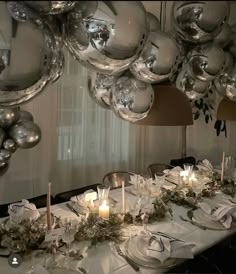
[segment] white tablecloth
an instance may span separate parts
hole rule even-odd
[[[195,244],[196,245],[193,250],[195,254],[199,253],[218,243],[219,242],[230,235],[236,232],[236,227],[226,231],[203,230],[179,219],[179,215],[186,216],[187,209],[176,205],[172,205],[174,217],[172,221],[168,218],[164,221],[148,226],[148,229],[155,231],[161,231],[184,240]],[[111,242],[107,242],[101,243],[94,247],[88,249],[88,242],[74,243],[72,247],[80,249],[85,258],[80,261],[76,260],[71,263],[71,267],[74,268],[81,266],[90,274],[127,274],[127,273],[131,274],[136,273],[126,262],[122,257],[118,256]],[[25,257],[22,264],[19,268],[15,269],[9,266],[6,258],[0,258],[0,274],[23,274],[30,270],[30,267],[35,264],[42,261],[42,260],[50,255],[45,254],[41,256],[31,256]],[[78,218],[75,214],[70,211],[64,203],[52,206],[52,212],[57,216],[64,218]],[[144,274],[158,274],[162,272],[156,268],[156,270],[141,268],[139,273]],[[121,192],[120,188],[110,192],[111,197],[117,200],[121,197]],[[135,198],[133,195],[126,193],[126,201],[130,201]],[[221,194],[221,201],[229,198]],[[219,199],[219,196],[213,199],[215,200]]]

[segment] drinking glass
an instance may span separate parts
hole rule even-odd
[[[76,232],[76,226],[75,222],[71,221],[68,221],[65,225],[65,230],[62,236],[62,241],[66,244],[67,250],[66,248],[66,252],[65,254],[67,259],[69,258],[70,252],[70,245],[74,240],[74,239]]]
[[[233,177],[233,172],[235,165],[235,161],[233,157],[231,156],[226,156],[224,161],[224,165],[225,175],[227,177]]]
[[[192,164],[186,163],[184,165],[184,169],[188,174],[188,176],[190,176],[193,170],[193,166],[194,167]]]
[[[100,201],[103,200],[108,200],[109,193],[110,189],[110,187],[111,186],[102,184],[97,186],[98,198]]]

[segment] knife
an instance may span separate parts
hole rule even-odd
[[[117,244],[115,244],[115,248],[119,256],[123,257],[130,266],[137,272],[138,272],[140,268],[139,267],[138,265],[137,265],[123,253],[119,245]]]
[[[68,203],[66,203],[67,208],[68,208],[75,214],[79,217],[81,216],[79,215],[83,215],[85,214],[81,214],[76,211],[73,207],[74,206],[72,206]]]

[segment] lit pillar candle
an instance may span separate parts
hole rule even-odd
[[[105,199],[99,207],[99,215],[101,218],[108,219],[109,217],[109,207],[106,202]]]
[[[47,226],[48,230],[51,230],[52,229],[51,218],[51,184],[49,181],[48,185],[47,200]]]
[[[124,215],[126,211],[125,204],[125,183],[126,182],[122,181],[122,212]]]

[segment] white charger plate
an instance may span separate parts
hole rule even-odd
[[[200,224],[201,225],[205,226],[207,228],[214,230],[227,230],[227,228],[219,221],[214,220],[214,217],[206,213],[201,209],[198,209],[193,212],[193,216],[192,220]]]
[[[148,241],[151,237],[136,236],[127,241],[125,248],[126,255],[133,261],[138,264],[144,267],[150,268],[154,268],[165,269],[170,268],[174,266],[178,263],[182,262],[182,260],[173,258],[168,258],[165,262],[161,263],[159,260],[152,257],[146,255],[145,250],[147,250],[148,246]]]

